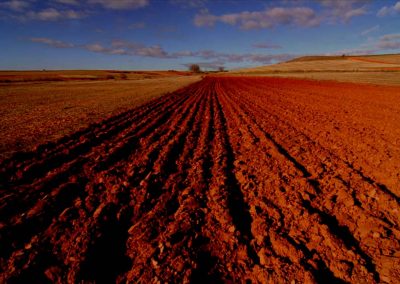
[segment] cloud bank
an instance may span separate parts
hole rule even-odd
[[[0,3],[0,8],[5,10],[9,18],[16,19],[22,21],[29,21],[33,20],[40,21],[48,21],[75,20],[85,18],[94,11],[93,9],[98,6],[104,9],[115,10],[132,10],[142,8],[148,6],[151,0],[88,0],[84,1],[70,0],[57,0],[47,1],[45,5],[32,5],[38,1],[32,0],[11,0]]]
[[[320,21],[313,9],[306,7],[296,7],[292,8],[276,7],[275,8],[252,12],[246,11],[238,13],[224,14],[219,16],[211,14],[208,10],[204,10],[199,14],[196,15],[194,19],[194,24],[199,27],[209,26],[208,27],[214,26],[218,22],[234,26],[238,26],[242,29],[247,30],[251,29],[272,28],[279,25],[313,26],[319,25]]]
[[[144,7],[148,5],[149,5],[149,0],[89,0],[88,3],[91,4],[98,4],[102,6],[107,9],[121,10],[132,9],[136,9]]]
[[[390,15],[394,15],[400,13],[400,1],[398,1],[392,6],[384,6],[377,12],[377,16],[380,17],[384,17]]]
[[[113,55],[135,56],[165,59],[190,58],[196,58],[210,61],[201,63],[204,68],[207,64],[211,64],[208,66],[223,66],[228,63],[248,62],[262,64],[268,64],[276,62],[285,61],[296,57],[292,54],[269,54],[247,53],[241,53],[243,54],[219,52],[212,50],[186,51],[170,52],[166,51],[159,45],[147,46],[141,43],[131,42],[123,40],[113,40],[110,44],[106,45],[98,43],[91,43],[79,45],[49,38],[29,38],[31,42],[44,44],[54,48],[77,48],[86,50],[92,52]]]

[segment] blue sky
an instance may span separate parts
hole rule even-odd
[[[171,69],[186,69],[188,64],[195,63],[210,69],[220,67],[233,68],[264,65],[286,60],[297,56],[315,54],[376,54],[400,52],[400,0],[281,0],[129,0],[50,0],[46,1],[32,0],[0,0],[0,70],[41,69],[123,69],[130,70]]]

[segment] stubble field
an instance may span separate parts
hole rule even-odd
[[[114,282],[229,281],[276,282],[280,283],[309,282],[395,283],[400,281],[400,233],[399,229],[400,163],[400,88],[396,87],[279,78],[233,77],[207,77],[201,81],[64,137],[56,142],[40,145],[34,152],[20,153],[1,163],[1,190],[0,225],[2,278],[11,283],[36,279],[40,282]]]

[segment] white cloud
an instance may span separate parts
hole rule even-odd
[[[266,8],[265,10],[253,11],[245,11],[234,13],[228,13],[220,15],[211,14],[207,9],[202,9],[194,18],[194,24],[199,27],[211,27],[218,23],[222,23],[239,27],[244,30],[255,29],[266,29],[281,25],[291,25],[304,27],[317,26],[323,21],[332,22],[347,22],[355,17],[364,15],[368,13],[367,6],[368,0],[317,0],[322,7],[321,15],[317,15],[317,13],[312,7],[302,6],[291,6]],[[293,4],[309,3],[309,1],[296,1],[298,2],[289,1]]]
[[[332,53],[328,53],[325,55],[343,55],[341,54],[350,55],[366,55],[373,54],[379,51],[378,49],[374,48],[367,48],[359,47],[361,48],[357,48],[343,49]]]
[[[386,34],[380,38],[378,44],[377,42],[377,47],[384,50],[391,50],[400,49],[400,34]]]
[[[238,26],[242,29],[252,29],[271,28],[280,25],[312,26],[319,25],[319,19],[311,8],[303,7],[286,8],[276,7],[275,8],[267,9],[263,11],[256,11],[252,12],[246,11],[238,13],[225,14],[218,16],[210,14],[207,10],[203,10],[201,13],[196,15],[194,21],[195,25],[200,27],[203,26],[213,26],[218,22]]]
[[[98,43],[83,45],[82,47],[87,50],[94,52],[115,55],[127,55],[148,57],[161,58],[176,58],[163,49],[162,47],[158,45],[150,46],[146,46],[142,44],[138,43],[121,40],[113,40],[109,46],[105,46]]]
[[[138,48],[135,54],[138,55],[148,57],[167,58],[171,58],[171,57],[161,46],[158,45],[147,47]]]
[[[191,57],[210,61],[201,63],[203,64],[223,66],[226,63],[249,62],[261,64],[267,64],[281,61],[285,61],[293,58],[296,56],[289,54],[268,54],[248,53],[240,54],[219,52],[212,50],[188,51],[182,51],[170,53],[165,50],[159,45],[149,46],[139,43],[122,40],[113,40],[110,44],[106,45],[98,43],[93,43],[81,45],[78,45],[48,38],[31,38],[30,41],[43,44],[57,48],[78,48],[97,53],[113,55],[138,56],[165,59]]]
[[[396,40],[400,40],[400,34],[387,34],[383,36],[382,35],[381,40],[386,41]]]
[[[294,57],[293,55],[289,54],[268,54],[246,53],[240,54],[219,52],[212,50],[202,50],[198,51],[184,51],[171,54],[178,57],[196,57],[201,58],[207,60],[211,60],[214,62],[230,62],[228,63],[237,62],[252,62],[256,63],[267,64],[278,61],[283,61],[288,60]]]
[[[170,0],[170,4],[171,3],[175,5],[178,5],[185,8],[195,8],[204,7],[208,0]]]
[[[76,0],[56,0],[54,1],[61,4],[72,5],[78,6],[79,4],[80,3]]]
[[[19,19],[24,20],[34,20],[47,21],[68,20],[72,20],[84,18],[86,15],[82,12],[80,12],[72,10],[60,10],[53,8],[49,8],[39,11],[31,11],[25,14],[18,17]]]
[[[359,55],[372,54],[376,53],[391,50],[391,51],[400,49],[400,34],[398,33],[396,34],[387,34],[382,36],[377,40],[373,42],[362,44],[360,47],[351,49],[346,49],[340,50],[332,54],[336,54]]]
[[[106,53],[107,53],[111,50],[107,48],[102,46],[103,45],[95,43],[93,44],[89,44],[82,46],[86,49],[93,52]]]
[[[79,2],[75,0],[53,0],[46,4],[48,5],[40,5],[40,7],[31,7],[36,0],[21,1],[19,0],[13,0],[0,3],[0,8],[2,7],[6,8],[11,11],[5,12],[5,18],[11,19],[15,19],[23,22],[32,20],[45,21],[73,20],[83,18],[87,16],[86,12],[75,10],[77,9],[71,9],[57,5],[57,3],[62,4],[75,5],[79,5]]]
[[[94,5],[99,5],[106,9],[122,10],[133,9],[137,9],[148,5],[150,0],[87,0],[83,1],[73,0],[53,0],[43,1],[45,4],[34,7],[30,10],[28,10],[32,5],[33,2],[39,2],[36,0],[10,0],[6,1],[0,2],[0,8],[6,9],[6,11],[2,13],[4,18],[16,19],[22,21],[34,20],[47,21],[72,20],[84,18],[89,14],[88,10]],[[81,9],[68,9],[66,6],[84,7]]]
[[[383,17],[389,14],[391,11],[390,7],[385,6],[383,7],[377,12],[377,16],[382,17]]]
[[[365,36],[371,33],[378,31],[380,29],[380,25],[376,25],[372,27],[362,31],[360,34],[363,36]]]
[[[348,22],[351,18],[367,14],[367,10],[366,3],[369,1],[363,0],[319,0],[322,6],[323,6],[327,9],[326,12],[328,20],[334,21],[339,20],[346,22]]]
[[[252,45],[253,47],[263,49],[279,49],[283,47],[281,46],[276,44],[265,42],[267,43],[256,43]]]
[[[40,43],[48,45],[53,47],[60,48],[70,48],[74,47],[74,45],[70,43],[62,42],[64,41],[55,40],[47,38],[30,38],[30,41],[37,43]]]
[[[392,6],[384,6],[377,12],[377,16],[382,17],[389,15],[394,15],[398,13],[400,13],[400,1],[399,1]]]
[[[142,22],[135,22],[137,23],[133,23],[128,26],[128,28],[132,30],[143,29],[146,27],[146,23]]]
[[[22,11],[30,7],[30,3],[27,1],[12,0],[10,1],[6,1],[2,3],[0,3],[0,7],[3,7],[17,12]]]
[[[367,11],[365,7],[359,7],[361,8],[353,9],[351,10],[346,12],[343,16],[346,22],[347,21],[352,18],[356,16],[366,15]]]
[[[148,5],[149,4],[149,0],[89,0],[88,3],[93,4],[98,4],[104,7],[104,8],[117,10],[136,9],[144,7]]]
[[[208,10],[204,9],[203,8],[200,12],[200,14],[196,14],[195,18],[194,19],[194,24],[199,27],[209,27],[214,26],[216,22],[218,19],[218,17],[214,15],[211,15]]]

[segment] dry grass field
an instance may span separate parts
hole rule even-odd
[[[369,84],[386,85],[393,85],[400,86],[400,72],[295,72],[293,73],[287,73],[265,74],[259,74],[256,76],[264,76],[296,78],[301,78],[317,80],[325,80],[347,82],[365,83]]]
[[[180,76],[187,76],[192,75],[188,72],[172,71],[128,71],[106,70],[72,70],[50,71],[42,70],[44,71],[0,71],[0,83],[32,82],[55,81],[80,81],[84,80],[87,81],[110,80],[133,80],[157,78]]]
[[[60,82],[42,81],[37,72],[1,72],[0,78],[9,77],[14,82],[0,84],[0,158],[9,157],[14,151],[28,150],[37,144],[55,140],[63,136],[74,132],[106,117],[140,105],[150,100],[199,80],[200,76],[185,76],[179,75],[169,72],[137,72],[130,74],[128,80],[115,79],[105,80],[75,81],[65,80]],[[60,72],[51,72],[53,77],[72,76],[78,76],[76,71],[64,71]],[[102,71],[83,71],[80,76],[105,76],[106,72]]]
[[[379,84],[392,85],[400,85],[400,54],[392,55],[353,56],[340,57],[342,56],[313,56],[301,57],[287,62],[266,66],[245,69],[235,70],[231,72],[232,74],[247,75],[270,76],[307,78],[321,80],[333,80],[351,82]]]
[[[400,63],[400,54],[392,54],[390,55],[379,55],[355,56],[350,58],[351,60],[369,62],[382,63],[395,64],[399,65]]]

